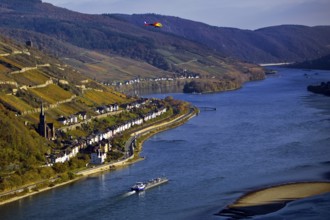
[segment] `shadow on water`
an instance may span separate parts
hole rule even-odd
[[[226,208],[214,215],[227,217],[230,219],[242,219],[247,218],[258,215],[263,215],[278,211],[279,210],[285,207],[288,202],[281,202],[277,203],[267,204],[265,205],[251,206],[236,208]]]
[[[327,179],[325,180],[330,180],[330,170],[329,172],[325,172],[323,175],[323,178]]]
[[[330,167],[330,161],[325,161],[320,163],[323,165],[329,165]]]

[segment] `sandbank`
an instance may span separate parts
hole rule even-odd
[[[289,183],[281,185],[273,186],[250,192],[244,195],[232,204],[227,206],[228,207],[218,213],[218,215],[227,216],[231,216],[237,218],[270,213],[278,210],[284,207],[288,202],[292,201],[322,194],[330,192],[330,182],[297,182],[293,183]]]
[[[250,206],[261,205],[286,201],[290,201],[303,198],[325,193],[330,192],[330,182],[304,182],[300,183],[291,183],[272,187],[252,192],[245,195],[239,199],[233,204],[228,207],[232,208],[243,207]]]

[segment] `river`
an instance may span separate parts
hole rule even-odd
[[[243,88],[235,91],[203,95],[183,94],[159,94],[153,96],[162,97],[170,95],[177,99],[186,100],[200,107],[216,107],[217,111],[202,111],[199,115],[180,127],[157,134],[145,142],[141,154],[147,159],[122,169],[92,176],[68,185],[0,206],[0,219],[73,219],[199,219],[217,219],[221,220],[227,218],[214,215],[248,191],[271,185],[297,181],[330,180],[330,97],[314,94],[307,91],[306,87],[311,84],[318,84],[323,81],[330,81],[330,71],[309,71],[277,68],[278,74],[268,76],[266,80],[247,83]],[[254,219],[326,219],[330,214],[330,193],[291,202],[279,211],[265,215],[252,217]],[[142,181],[164,175],[171,179],[168,183],[139,194],[128,194],[128,189],[137,181]]]

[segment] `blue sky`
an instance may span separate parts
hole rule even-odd
[[[272,1],[264,0],[41,0],[57,6],[67,8],[71,10],[92,14],[111,13],[137,14],[146,13],[155,13],[165,15],[170,15],[206,23],[212,25],[222,27],[234,27],[242,29],[250,29],[252,30],[264,27],[285,24],[298,24],[311,26],[320,25],[330,25],[330,0],[276,0]]]

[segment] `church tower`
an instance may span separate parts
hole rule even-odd
[[[39,116],[38,133],[43,137],[48,139],[49,140],[54,140],[56,137],[54,124],[52,123],[46,123],[46,117],[44,109],[43,104],[41,104],[40,114]]]
[[[47,138],[47,134],[46,129],[47,129],[46,118],[44,111],[43,104],[41,104],[41,108],[39,118],[38,133],[43,137]]]

